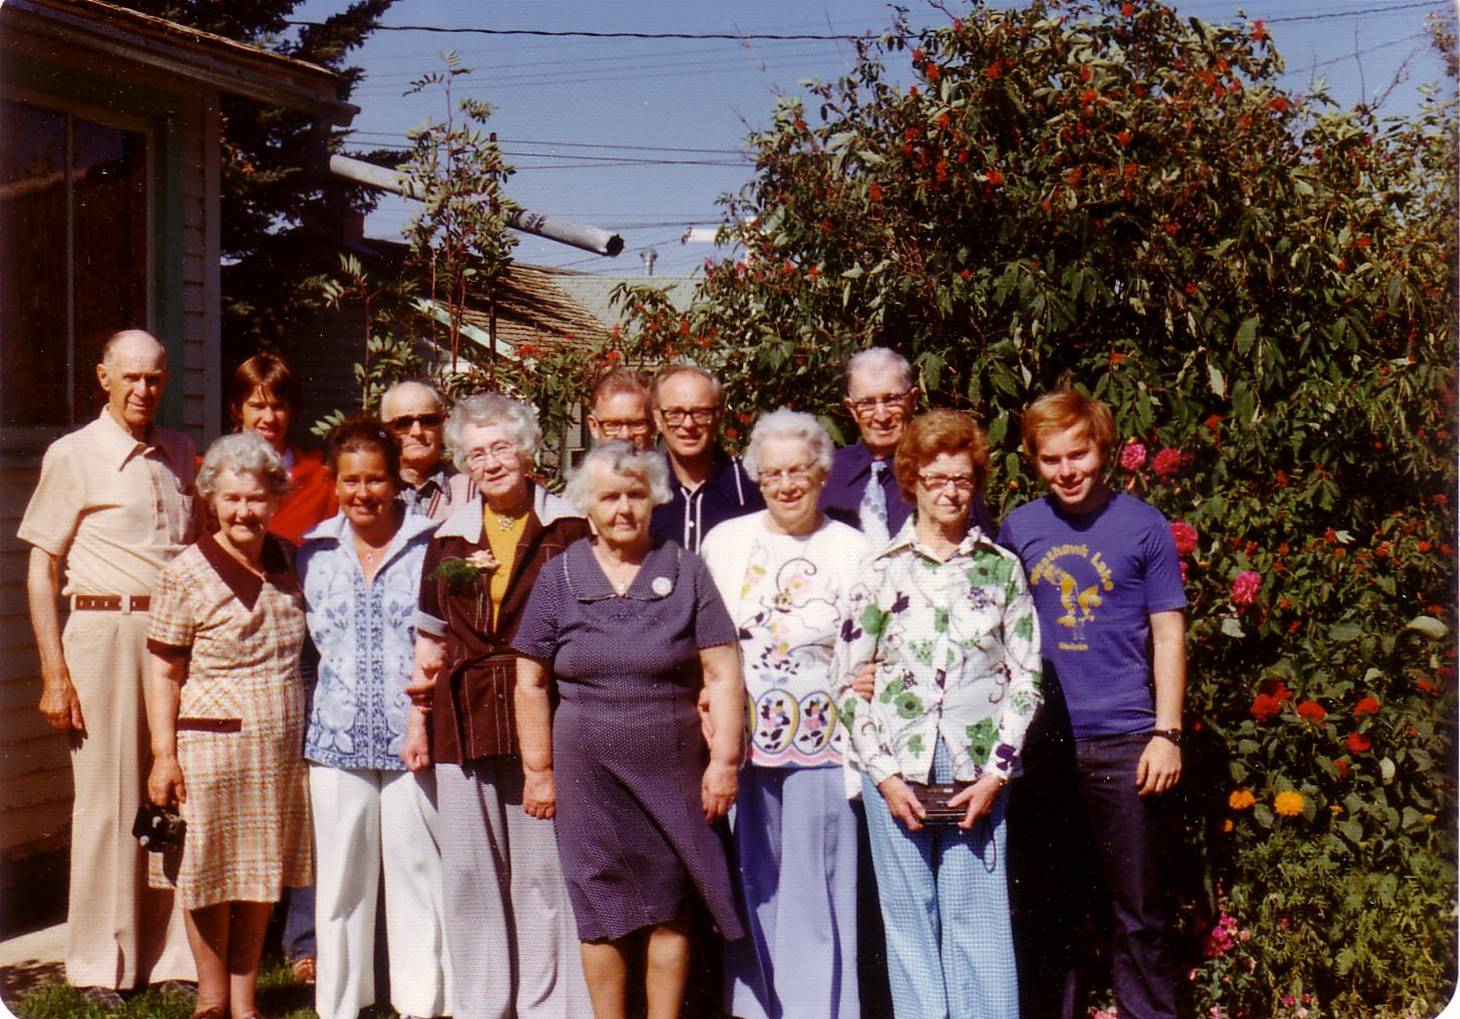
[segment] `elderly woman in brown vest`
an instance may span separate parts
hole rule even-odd
[[[544,562],[589,532],[588,524],[563,501],[533,483],[527,475],[541,442],[541,431],[531,407],[499,394],[481,394],[459,401],[446,423],[446,443],[457,465],[469,472],[476,494],[439,527],[427,550],[417,619],[416,710],[403,756],[413,769],[435,763],[448,950],[451,954],[456,1019],[508,1016],[572,1019],[590,1014],[573,917],[562,878],[552,821],[527,816],[522,807],[523,776],[513,714],[515,659],[510,647],[522,609]]]

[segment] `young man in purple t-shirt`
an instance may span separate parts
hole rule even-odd
[[[1004,523],[997,542],[1015,552],[1025,566],[1043,634],[1047,720],[1031,733],[1025,751],[1029,857],[1048,855],[1053,867],[1070,868],[1069,822],[1083,823],[1091,839],[1093,862],[1113,913],[1113,973],[1117,1007],[1122,1019],[1166,1019],[1177,1015],[1177,979],[1170,941],[1170,792],[1180,779],[1185,667],[1184,595],[1177,552],[1165,517],[1147,503],[1108,487],[1105,468],[1116,440],[1113,418],[1104,403],[1073,391],[1057,391],[1037,399],[1022,417],[1025,451],[1049,490],[1048,496],[1015,510]],[[1076,966],[1059,973],[1021,972],[1026,1015],[1085,1015]],[[1021,969],[1049,967],[1048,944],[1022,952]],[[1026,904],[1045,893],[1032,886],[1060,877],[1046,869],[1023,880]],[[1035,905],[1026,919],[1036,928],[1041,918]],[[1011,803],[1011,869],[1014,864],[1014,816]],[[1067,917],[1046,930],[1071,930]]]

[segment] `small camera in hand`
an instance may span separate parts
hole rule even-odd
[[[162,807],[144,803],[139,809],[133,824],[132,833],[142,847],[151,852],[162,853],[181,848],[186,828],[185,822],[173,807]]]

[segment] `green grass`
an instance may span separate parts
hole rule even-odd
[[[191,999],[150,990],[131,997],[122,1011],[107,1012],[87,1002],[75,988],[62,984],[52,984],[33,989],[7,1005],[19,1019],[189,1019],[193,1008]],[[260,973],[257,1004],[260,1012],[269,1019],[317,1019],[312,1003],[314,989],[294,983],[288,968],[277,958],[266,958]],[[388,1010],[373,1012],[366,1011],[365,1016],[394,1017],[395,1012]]]

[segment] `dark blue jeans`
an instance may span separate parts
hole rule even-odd
[[[1121,1019],[1172,1019],[1179,1014],[1176,972],[1170,937],[1173,882],[1170,863],[1176,843],[1176,795],[1137,797],[1135,779],[1139,759],[1151,737],[1146,733],[1073,741],[1066,731],[1026,742],[1023,777],[1012,784],[1009,814],[1009,872],[1024,1019],[1085,1017],[1094,938],[1088,919],[1106,900],[1113,920],[1113,981]]]
[[[1170,941],[1172,912],[1170,859],[1173,843],[1172,795],[1138,797],[1135,777],[1139,760],[1151,737],[1144,733],[1076,741],[1075,748],[1081,798],[1089,823],[1101,875],[1113,912],[1113,975],[1117,1010],[1122,1019],[1174,1019],[1177,1015],[1176,971]]]

